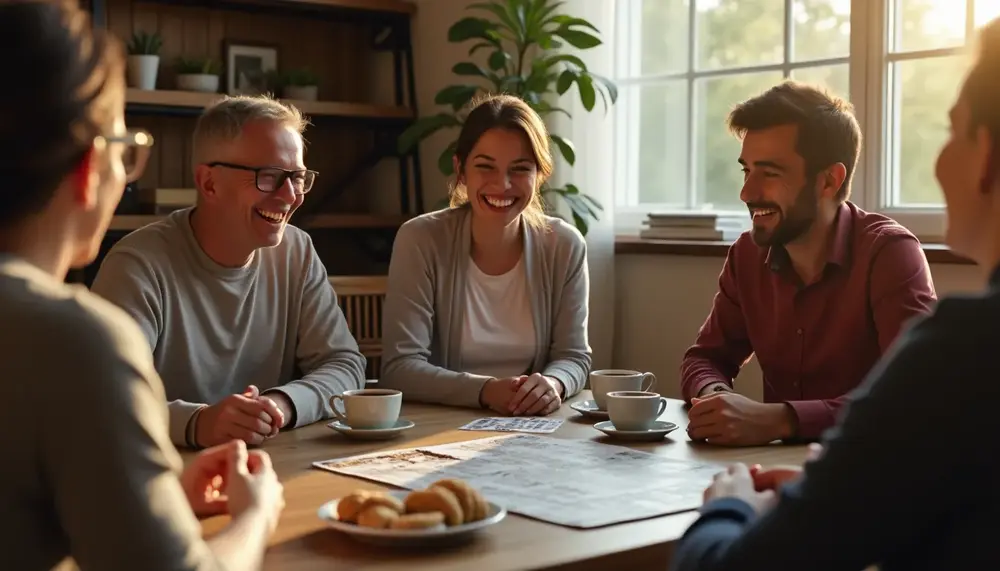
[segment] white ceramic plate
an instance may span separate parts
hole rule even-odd
[[[593,427],[611,437],[624,440],[641,441],[654,441],[662,439],[668,434],[678,428],[676,424],[664,421],[658,421],[654,422],[652,427],[644,431],[624,431],[616,429],[611,421],[603,421],[595,424]]]
[[[336,431],[349,437],[362,440],[384,440],[393,438],[414,427],[416,425],[411,421],[400,418],[393,427],[382,429],[356,429],[338,420],[328,423],[326,426]]]
[[[597,418],[608,418],[608,413],[605,411],[598,408],[594,400],[586,400],[582,401],[576,402],[570,404],[570,407],[574,410],[585,416]]]
[[[423,530],[401,530],[366,528],[352,523],[340,522],[337,516],[337,505],[340,500],[333,500],[322,505],[318,512],[319,517],[332,528],[348,535],[358,541],[374,545],[404,547],[438,545],[468,540],[478,531],[496,524],[503,520],[507,514],[506,509],[492,502],[489,502],[490,509],[489,514],[485,519],[457,526]],[[391,491],[387,494],[403,500],[411,491]]]

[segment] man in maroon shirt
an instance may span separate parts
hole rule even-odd
[[[742,235],[729,250],[711,312],[680,366],[683,398],[691,403],[689,433],[692,439],[727,445],[760,445],[776,440],[815,439],[833,424],[847,393],[856,387],[913,316],[929,312],[936,298],[928,264],[916,237],[886,216],[862,211],[848,200],[852,176],[861,145],[861,134],[849,103],[805,84],[787,81],[737,106],[729,116],[729,129],[742,140],[741,164],[745,180],[740,196],[752,214],[753,230]],[[733,380],[751,355],[755,353],[764,377],[764,403],[759,403],[732,391]]]

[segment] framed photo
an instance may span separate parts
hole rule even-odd
[[[278,48],[273,46],[232,41],[227,41],[224,46],[226,65],[226,90],[229,95],[257,95],[267,92],[273,88],[270,84],[270,79],[277,70]]]

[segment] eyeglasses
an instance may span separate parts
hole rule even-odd
[[[276,167],[255,167],[223,162],[212,162],[205,165],[211,167],[222,167],[247,171],[255,173],[255,183],[258,190],[267,193],[275,192],[283,186],[286,180],[291,180],[292,187],[296,194],[304,194],[309,192],[313,186],[318,172],[311,170],[289,170]]]
[[[114,143],[126,144],[126,149],[121,156],[126,172],[126,179],[128,183],[134,182],[141,177],[146,166],[154,141],[151,134],[143,130],[128,130],[124,136],[114,136],[98,135],[94,141],[96,147],[103,148]]]

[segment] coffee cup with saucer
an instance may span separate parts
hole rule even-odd
[[[392,438],[415,426],[414,422],[399,417],[403,393],[397,390],[387,389],[360,389],[347,391],[340,395],[335,395],[330,398],[330,406],[337,419],[326,426],[349,437],[370,440],[376,440]],[[343,405],[338,407],[338,401]]]
[[[614,438],[649,441],[662,439],[665,435],[678,428],[676,424],[657,420],[665,410],[667,403],[666,399],[659,394],[645,391],[612,391],[607,394],[609,421],[601,422],[594,425],[595,428]]]

